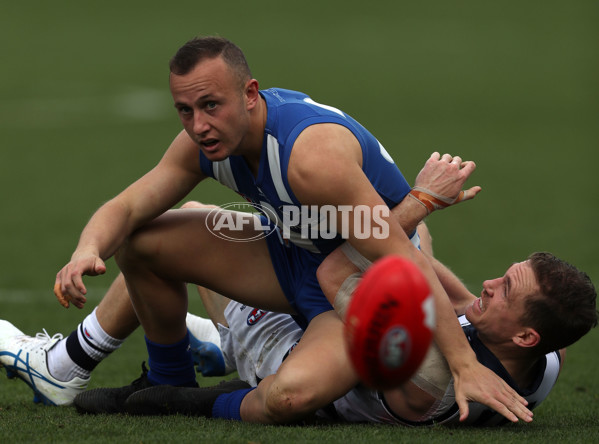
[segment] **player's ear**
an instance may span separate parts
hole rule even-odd
[[[535,329],[528,327],[526,327],[514,336],[512,339],[515,344],[521,347],[533,347],[540,343],[541,338],[539,333]]]
[[[258,102],[260,98],[258,81],[255,79],[251,79],[246,83],[244,92],[247,104],[247,109],[249,110],[254,108]]]

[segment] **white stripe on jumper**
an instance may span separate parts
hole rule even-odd
[[[279,144],[275,137],[271,135],[267,135],[267,152],[271,176],[278,196],[280,200],[291,204],[293,202],[288,193],[283,181],[280,162],[279,149]]]
[[[222,161],[213,162],[213,172],[216,179],[219,182],[237,192],[239,191],[236,184],[231,167],[229,158]]]

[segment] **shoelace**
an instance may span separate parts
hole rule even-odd
[[[35,339],[42,342],[46,343],[52,341],[56,339],[58,340],[62,340],[63,339],[63,335],[61,333],[57,333],[52,336],[50,336],[47,332],[45,328],[43,328],[43,333],[41,332],[36,333]]]

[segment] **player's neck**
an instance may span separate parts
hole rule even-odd
[[[538,357],[532,355],[528,350],[517,347],[516,348],[510,345],[506,346],[487,346],[489,349],[499,360],[504,367],[520,388],[526,388],[533,382],[536,376],[535,370],[539,361]]]
[[[512,377],[516,382],[518,386],[522,389],[528,388],[535,380],[537,375],[536,369],[540,361],[536,358],[534,359],[520,360],[519,362],[515,362],[507,367],[504,365]]]
[[[260,163],[262,148],[264,141],[264,131],[266,126],[267,114],[267,107],[265,101],[261,96],[256,106],[252,111],[250,118],[250,130],[244,142],[245,148],[243,151],[243,156],[254,177],[257,177]]]

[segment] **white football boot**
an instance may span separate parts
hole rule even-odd
[[[44,329],[44,333],[37,333],[36,337],[31,337],[26,335],[8,321],[0,320],[0,367],[5,367],[8,378],[18,377],[31,387],[34,393],[34,402],[49,405],[70,405],[77,394],[85,390],[89,380],[76,377],[67,382],[59,381],[49,374],[47,363],[47,352],[64,337],[60,334],[56,334],[51,338]]]

